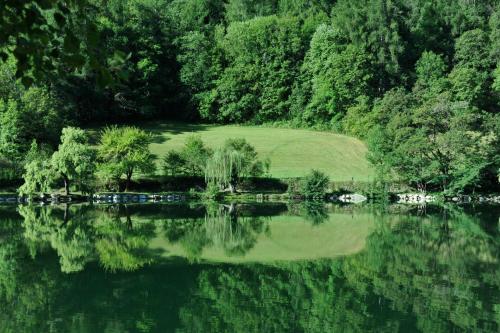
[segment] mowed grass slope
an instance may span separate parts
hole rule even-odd
[[[304,175],[312,169],[320,170],[328,174],[332,181],[367,181],[373,178],[373,171],[365,157],[367,150],[366,146],[360,141],[351,137],[331,133],[300,129],[271,128],[247,126],[230,126],[198,125],[163,123],[142,123],[141,127],[153,133],[155,139],[150,148],[160,159],[170,150],[180,150],[189,135],[199,135],[208,146],[214,148],[221,146],[227,138],[244,138],[254,146],[262,159],[269,158],[271,162],[270,176],[280,178],[299,177]]]

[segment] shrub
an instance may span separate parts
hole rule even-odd
[[[312,170],[301,182],[300,191],[303,196],[307,198],[321,199],[324,197],[329,185],[329,177],[321,171],[316,170]]]
[[[165,175],[176,176],[184,175],[193,176],[203,176],[207,161],[211,157],[212,153],[211,149],[205,146],[201,138],[202,137],[192,135],[187,138],[184,145],[180,151],[169,151],[163,159],[163,167]]]
[[[208,183],[205,191],[204,191],[202,196],[203,200],[217,200],[221,198],[222,196],[222,192],[221,194],[219,186],[213,183],[209,183],[209,185]]]
[[[163,168],[165,175],[175,176],[181,174],[182,174],[182,170],[184,169],[186,162],[180,153],[176,151],[169,151],[166,155],[163,160]]]
[[[212,153],[211,149],[206,147],[200,136],[192,135],[187,138],[184,146],[180,153],[180,155],[185,162],[184,169],[185,174],[192,176],[203,176],[206,164]]]

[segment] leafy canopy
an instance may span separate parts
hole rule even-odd
[[[205,173],[205,179],[208,184],[214,184],[218,186],[222,189],[228,188],[232,192],[236,191],[236,187],[242,178],[259,176],[264,173],[264,163],[257,159],[257,153],[254,147],[249,144],[245,139],[227,139],[223,146],[215,150],[212,156],[207,162]],[[268,162],[266,166],[269,167]]]
[[[67,127],[62,130],[61,143],[56,152],[52,155],[51,162],[53,170],[61,176],[67,186],[67,193],[69,189],[69,181],[76,182],[77,187],[84,192],[88,192],[90,188],[95,171],[95,162],[96,158],[94,149],[89,146],[87,135],[84,130],[72,127]]]
[[[127,181],[126,186],[128,188],[132,177],[135,172],[152,173],[155,171],[155,156],[149,151],[149,145],[152,140],[152,135],[136,127],[127,126],[123,127],[111,126],[102,131],[98,151],[98,155],[102,163],[100,167],[105,177],[117,181],[124,175]]]

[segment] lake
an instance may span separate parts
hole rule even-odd
[[[311,202],[291,204],[279,203],[231,204],[166,204],[35,206],[0,205],[0,332],[341,332],[500,332],[500,206],[418,206],[336,205]]]

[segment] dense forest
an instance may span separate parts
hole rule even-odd
[[[21,3],[5,2],[0,5],[0,162],[2,178],[15,177],[26,161],[33,144],[57,149],[63,127],[129,122],[144,119],[160,119],[218,123],[245,123],[314,128],[334,131],[361,138],[368,144],[370,161],[376,166],[381,180],[392,180],[395,176],[421,190],[477,191],[498,190],[500,164],[500,2],[496,0],[206,0],[93,0],[81,1],[34,0]]]

